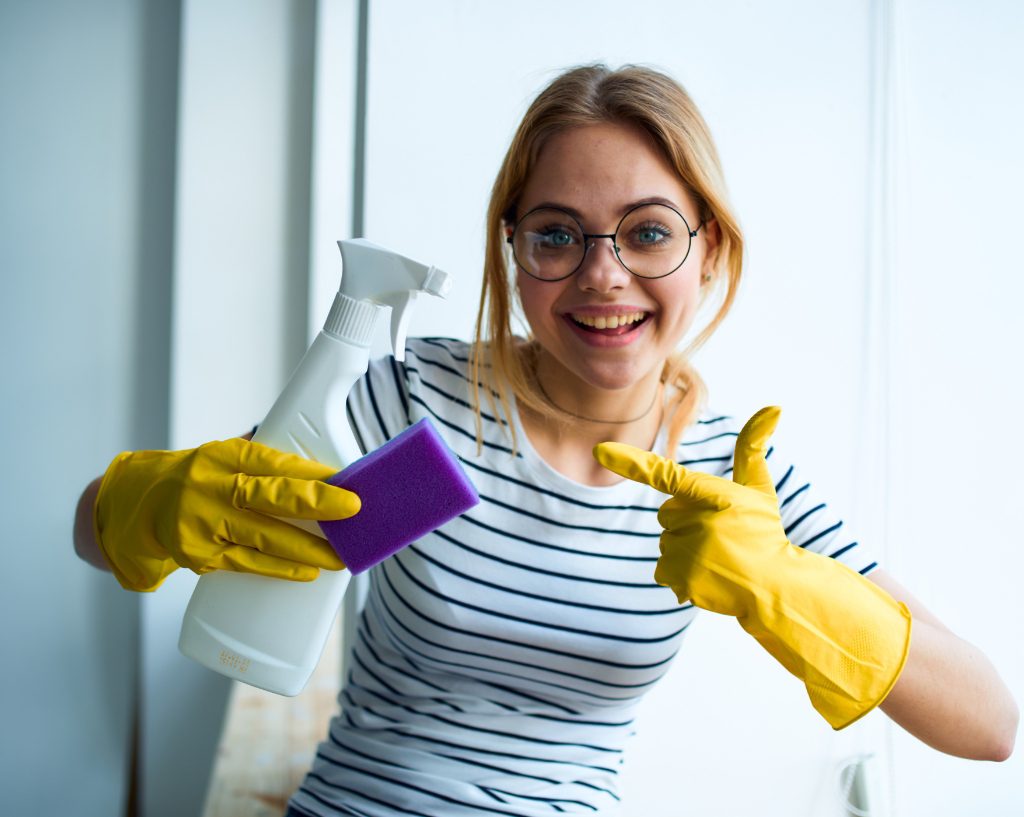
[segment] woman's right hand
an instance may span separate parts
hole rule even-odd
[[[357,495],[321,481],[333,475],[337,469],[235,437],[188,450],[123,452],[113,460],[102,479],[93,512],[94,533],[100,549],[123,588],[136,591],[153,591],[180,565],[200,574],[222,569],[308,582],[318,577],[319,569],[340,570],[345,566],[326,540],[281,519],[332,520],[350,517],[361,509]]]

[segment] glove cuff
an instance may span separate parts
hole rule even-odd
[[[103,505],[106,491],[121,469],[121,465],[132,456],[133,452],[127,451],[121,453],[114,458],[103,475],[92,510],[93,535],[101,554],[115,577],[124,589],[137,592],[151,592],[157,589],[167,576],[179,567],[171,558],[141,553],[133,557],[128,554],[117,554],[122,558],[116,558],[104,540],[104,531],[108,524]]]
[[[813,706],[835,730],[843,729],[877,707],[887,696],[899,678],[909,654],[912,620],[910,610],[868,579],[829,557],[793,548],[800,570],[791,572],[787,586],[771,594],[760,595],[753,611],[740,619],[741,625],[793,674],[803,680]]]

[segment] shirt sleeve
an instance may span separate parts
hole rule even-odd
[[[774,434],[770,442],[766,458],[778,498],[781,519],[788,539],[796,546],[834,558],[865,576],[880,566],[870,548],[861,543],[850,523],[837,505],[825,499],[819,488],[789,456],[784,435]],[[690,467],[696,467],[729,479],[733,479],[733,457],[736,439],[742,424],[741,419],[728,415],[706,414],[692,432],[692,441],[684,442],[684,458],[681,463]]]
[[[786,453],[783,440],[783,449],[770,445],[767,458],[769,469],[773,477],[783,525],[787,537],[793,545],[836,559],[862,575],[867,575],[879,566],[870,549],[859,541],[853,526],[834,504],[826,501],[817,487]]]

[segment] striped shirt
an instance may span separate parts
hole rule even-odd
[[[427,338],[410,340],[404,365],[389,357],[375,361],[349,397],[349,418],[365,451],[372,450],[415,421],[428,416],[459,459],[480,494],[481,504],[372,569],[349,673],[340,696],[341,709],[317,751],[313,766],[289,805],[302,815],[485,815],[620,814],[618,777],[639,701],[667,671],[697,613],[691,604],[679,605],[672,591],[653,582],[660,532],[656,512],[666,496],[629,480],[607,487],[579,485],[542,461],[518,425],[516,454],[501,423],[484,412],[483,451],[478,455],[467,377],[469,346],[461,341]],[[791,542],[838,559],[865,574],[876,565],[789,462],[771,448],[767,459],[776,483],[785,530]],[[729,477],[738,425],[731,417],[706,413],[684,433],[676,459],[690,468]]]

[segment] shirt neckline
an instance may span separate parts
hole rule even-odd
[[[580,498],[588,497],[601,500],[606,503],[630,504],[627,500],[634,500],[648,491],[650,487],[628,479],[609,485],[601,486],[588,485],[577,481],[563,474],[548,463],[534,447],[522,424],[516,395],[510,390],[511,421],[515,432],[517,444],[525,464],[529,466],[535,477],[551,489]],[[667,426],[662,422],[655,440],[653,450],[660,451],[664,449],[667,439]]]

